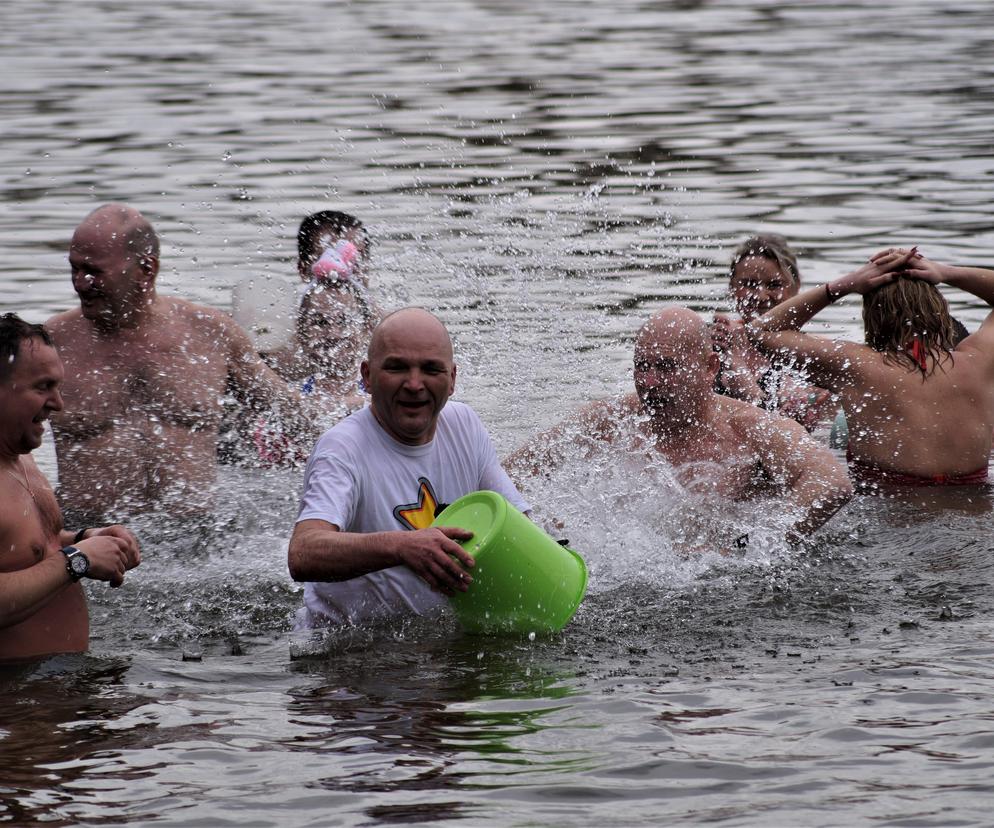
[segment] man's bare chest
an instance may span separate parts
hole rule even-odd
[[[0,571],[7,572],[22,570],[39,562],[43,557],[47,548],[55,541],[62,526],[62,519],[53,493],[46,483],[35,480],[29,481],[31,493],[9,480],[0,485],[0,495],[4,499],[0,508]]]
[[[227,365],[223,356],[202,343],[167,339],[153,343],[101,342],[85,353],[63,355],[66,372],[63,394],[70,416],[113,418],[137,413],[169,420],[187,420],[191,417],[213,417],[220,411],[221,398],[226,391]]]

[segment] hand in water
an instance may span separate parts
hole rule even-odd
[[[830,413],[834,413],[835,406],[830,391],[798,382],[787,378],[781,387],[781,394],[782,402],[779,409],[781,414],[797,421],[810,431],[823,419],[827,418]]]

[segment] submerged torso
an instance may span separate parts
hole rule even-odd
[[[62,558],[59,541],[62,520],[54,494],[46,481],[30,459],[25,456],[21,463],[31,494],[7,474],[0,482],[0,572],[13,572],[25,569],[50,556]],[[18,659],[58,652],[77,652],[87,650],[89,634],[87,605],[82,588],[77,582],[68,584],[27,619],[0,630],[0,660]]]

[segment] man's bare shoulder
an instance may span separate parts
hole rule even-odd
[[[51,336],[57,339],[64,339],[87,331],[87,325],[79,306],[54,315],[45,322],[44,326]]]
[[[732,424],[749,425],[756,423],[765,415],[770,415],[765,410],[752,403],[723,395],[714,394],[714,401],[721,418]]]
[[[219,309],[199,304],[179,297],[170,296],[166,297],[159,297],[157,301],[159,313],[165,315],[174,320],[181,320],[185,322],[223,327],[234,323],[230,316]]]
[[[720,415],[740,438],[751,444],[761,443],[775,434],[797,438],[807,438],[807,433],[800,424],[777,413],[767,411],[757,406],[742,400],[717,395]]]
[[[160,317],[167,320],[171,328],[181,327],[197,333],[211,342],[215,346],[225,346],[239,353],[246,351],[254,352],[247,334],[240,328],[230,315],[219,309],[199,304],[177,297],[160,297],[158,311]]]

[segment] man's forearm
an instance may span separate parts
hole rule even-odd
[[[288,559],[291,576],[297,581],[343,581],[400,564],[394,549],[395,536],[404,532],[352,533],[327,529],[309,529],[305,531],[295,530],[289,546]]]
[[[795,503],[803,512],[802,517],[789,529],[788,538],[793,542],[798,542],[808,537],[823,525],[853,497],[853,489],[848,477],[833,475],[829,481],[809,473],[794,487],[793,498]]]

